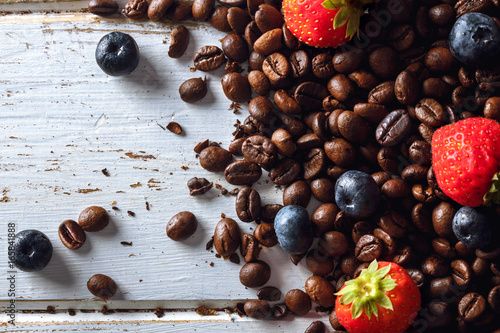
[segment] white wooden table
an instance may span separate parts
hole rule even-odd
[[[327,315],[312,311],[302,318],[290,316],[280,321],[257,321],[220,311],[216,316],[199,316],[192,310],[201,305],[215,308],[234,307],[238,301],[256,298],[256,290],[241,286],[238,276],[240,266],[216,257],[204,248],[222,214],[236,219],[234,197],[221,195],[215,188],[203,197],[189,197],[186,181],[195,176],[204,177],[229,189],[235,187],[225,182],[223,175],[207,172],[199,166],[193,150],[195,144],[207,138],[228,146],[236,119],[243,120],[248,114],[246,103],[239,114],[233,114],[219,84],[224,69],[208,74],[209,93],[202,101],[188,105],[180,100],[177,87],[187,78],[204,76],[205,72],[190,72],[194,52],[203,45],[219,45],[223,35],[208,24],[184,22],[191,32],[191,40],[186,54],[178,60],[167,57],[171,31],[178,24],[128,20],[122,15],[103,18],[84,12],[87,1],[68,2],[10,3],[0,4],[0,173],[0,252],[4,254],[0,264],[1,275],[0,284],[0,331],[23,332],[105,331],[152,332],[234,332],[238,331],[301,332],[315,319],[328,323]],[[7,263],[8,223],[14,223],[17,231],[33,228],[46,233],[53,243],[54,253],[49,265],[39,273],[11,272]],[[94,56],[95,48],[102,35],[115,30],[126,32],[135,38],[140,48],[141,60],[137,69],[129,76],[116,78],[107,76],[98,68]],[[88,234],[87,242],[80,250],[72,251],[63,246],[57,235],[58,224],[67,219],[76,219],[81,211],[90,204],[105,207],[111,215],[111,224],[101,232]],[[302,288],[309,274],[304,262],[295,267],[279,247],[262,250],[261,258],[272,266],[272,275],[268,285],[279,287],[283,294],[294,288]],[[165,226],[171,216],[182,210],[193,211],[200,223],[195,235],[186,241],[177,244],[166,237]],[[106,303],[93,298],[86,287],[87,280],[95,273],[108,274],[120,285],[118,294]],[[274,187],[265,172],[257,186],[264,203],[281,203],[281,190]],[[169,121],[176,121],[184,128],[184,134],[179,136],[162,129]],[[7,325],[10,299],[15,299],[16,326]],[[10,297],[8,276],[15,274],[15,297]],[[104,304],[109,309],[127,309],[131,311],[106,314],[99,313]],[[160,319],[152,312],[158,307],[169,310]],[[251,232],[255,224],[240,223],[243,231]],[[55,314],[46,313],[47,306],[55,306]],[[68,316],[68,309],[76,310],[76,316]],[[120,245],[122,241],[133,242],[132,246]],[[105,168],[109,171],[109,178],[100,171]],[[127,214],[128,210],[135,212],[135,218]],[[118,2],[123,9],[126,0]]]

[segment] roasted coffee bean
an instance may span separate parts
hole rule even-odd
[[[345,139],[350,142],[355,143],[361,143],[365,141],[370,131],[370,128],[367,122],[359,115],[352,111],[344,111],[337,117],[337,126],[340,132]]]
[[[294,36],[287,26],[285,22],[282,26],[283,38],[284,45],[289,49],[292,50],[296,50],[300,49],[303,45],[303,41],[302,43],[298,38]]]
[[[258,240],[253,235],[249,234],[244,234],[241,239],[241,241],[240,252],[245,262],[253,262],[257,260],[260,252],[260,248]]]
[[[207,179],[194,177],[190,179],[189,179],[187,183],[188,189],[190,190],[190,194],[191,196],[202,195],[209,191],[213,186],[213,182],[209,182]]]
[[[364,221],[360,221],[356,223],[355,223],[352,229],[352,238],[354,242],[355,243],[359,243],[358,242],[362,236],[372,233],[373,229],[373,228],[369,222]]]
[[[326,328],[324,323],[321,321],[313,321],[310,326],[306,329],[304,333],[324,333]]]
[[[281,292],[278,288],[270,286],[268,286],[260,289],[257,293],[257,297],[261,300],[275,302],[280,300],[281,298]]]
[[[293,78],[298,79],[302,78],[306,76],[311,72],[312,68],[312,64],[308,53],[303,50],[299,50],[294,52],[289,56],[289,60],[291,68],[291,74]]]
[[[430,166],[432,161],[431,160],[432,156],[431,151],[431,146],[429,143],[422,141],[415,141],[410,145],[409,149],[409,153],[411,160],[421,165],[428,166]]]
[[[388,181],[384,183],[381,189],[382,194],[386,196],[388,198],[403,198],[410,194],[411,190],[410,186],[407,184],[405,180],[399,178],[395,178]]]
[[[299,289],[292,289],[286,294],[285,298],[285,302],[288,309],[293,313],[300,316],[304,315],[311,310],[312,306],[311,300],[309,296],[303,291]]]
[[[383,105],[391,103],[395,97],[394,87],[395,83],[394,81],[387,81],[382,83],[381,83],[375,87],[369,92],[368,97],[368,103],[374,103]]]
[[[500,97],[490,97],[485,103],[483,113],[485,118],[494,119],[492,120],[500,121]]]
[[[389,78],[394,76],[398,71],[399,67],[399,63],[397,55],[395,51],[390,47],[386,46],[382,46],[373,50],[369,55],[368,59],[370,67],[374,73],[383,78]]]
[[[264,33],[270,30],[274,29],[281,28],[284,22],[283,16],[281,14],[276,8],[270,5],[266,4],[261,4],[255,14],[255,21],[260,30]]]
[[[421,232],[428,233],[433,233],[432,220],[432,213],[428,207],[422,203],[417,203],[413,208],[411,214],[413,223]]]
[[[441,26],[445,26],[449,25],[453,23],[455,19],[455,12],[452,6],[448,4],[443,3],[430,8],[428,14],[431,21],[435,24]]]
[[[380,217],[378,223],[381,229],[391,236],[395,238],[402,238],[405,234],[408,227],[408,223],[405,217],[393,210],[390,210],[389,212]]]
[[[254,51],[264,56],[267,56],[277,51],[283,47],[282,40],[282,29],[273,29],[266,32],[259,36],[255,41],[253,45]]]
[[[70,220],[66,220],[59,225],[58,234],[61,241],[66,247],[73,250],[80,248],[84,244],[86,239],[86,235],[84,231],[80,225],[76,221]]]
[[[248,101],[251,97],[251,88],[247,78],[239,73],[233,72],[224,75],[221,80],[222,87],[225,95],[228,99],[234,102],[238,103],[242,103]]]
[[[493,243],[486,247],[481,249],[476,249],[475,253],[477,257],[487,260],[495,260],[500,258],[500,246],[497,246],[499,245]]]
[[[320,238],[318,243],[320,252],[334,258],[338,258],[343,255],[348,251],[349,243],[348,238],[342,233],[338,231],[330,231],[323,234]]]
[[[274,223],[274,219],[278,211],[282,208],[283,208],[283,205],[277,204],[265,204],[261,209],[260,219],[264,222],[270,223]]]
[[[304,155],[303,159],[304,161],[302,166],[303,168],[303,176],[305,180],[310,180],[316,178],[326,169],[327,163],[327,157],[325,152],[320,148],[312,148],[308,153]]]
[[[297,205],[307,207],[311,197],[311,192],[309,184],[302,180],[298,180],[286,187],[283,193],[283,203],[285,206],[292,205]]]
[[[333,272],[335,265],[334,261],[326,255],[321,253],[318,249],[314,249],[309,251],[306,257],[306,264],[309,270],[315,275],[322,276],[326,276]]]
[[[382,147],[379,151],[377,155],[377,160],[380,166],[384,171],[395,174],[399,173],[399,169],[401,165],[400,156],[397,150],[392,147]]]
[[[397,249],[391,261],[401,266],[405,267],[411,264],[415,256],[412,247],[408,245],[402,245],[397,248]]]
[[[184,211],[176,214],[171,218],[167,224],[166,229],[167,236],[171,239],[175,241],[181,241],[185,240],[194,234],[198,226],[198,222],[194,214],[188,211]]]
[[[273,166],[277,159],[277,151],[276,147],[271,140],[264,136],[259,135],[255,135],[250,137],[245,140],[242,146],[242,152],[246,160],[251,162],[256,163],[266,170],[268,170]]]
[[[243,9],[238,7],[230,7],[228,10],[228,17],[227,15],[228,22],[234,32],[239,35],[243,35],[245,31],[247,24],[251,22],[251,18],[249,14]]]
[[[272,224],[266,223],[260,223],[256,228],[254,234],[260,244],[266,247],[271,247],[275,246],[278,242],[274,227]]]
[[[314,133],[309,133],[304,135],[297,139],[296,144],[298,150],[307,150],[313,148],[319,148],[324,146],[325,140],[324,140]]]
[[[335,189],[335,182],[328,178],[317,178],[312,180],[310,184],[312,194],[315,198],[321,202],[333,202],[335,198],[334,197]]]
[[[325,97],[322,102],[322,105],[326,112],[332,112],[337,109],[339,109],[344,110],[348,108],[342,103],[334,98],[334,97],[330,95],[326,97]]]
[[[89,232],[96,232],[104,229],[109,223],[110,218],[107,212],[104,208],[96,206],[91,206],[84,209],[80,214],[78,219],[78,223],[83,230]]]
[[[397,51],[403,51],[407,50],[411,48],[416,38],[416,34],[412,26],[407,24],[400,24],[391,29],[388,34],[388,41],[391,46]]]
[[[256,52],[251,52],[251,53],[248,60],[249,66],[251,70],[257,70],[262,71],[262,65],[265,59],[265,57],[260,54]]]
[[[218,1],[220,4],[229,8],[234,7],[242,7],[246,6],[246,0],[218,0]]]
[[[390,174],[387,172],[383,171],[379,171],[371,175],[379,187],[382,187],[383,184],[389,180],[392,179],[391,174]]]
[[[257,260],[257,261],[246,263],[241,269],[239,275],[240,281],[243,285],[247,287],[252,288],[260,287],[266,284],[269,280],[271,273],[271,269],[269,265],[263,261]]]
[[[239,227],[235,220],[228,218],[222,218],[217,224],[214,233],[214,246],[216,250],[220,255],[224,257],[228,257],[235,252],[240,245],[241,241],[241,235]]]
[[[202,151],[199,155],[199,160],[200,166],[209,171],[216,172],[223,171],[226,167],[232,160],[232,155],[226,149],[216,146],[210,146],[202,150]]]
[[[314,212],[311,217],[311,222],[314,234],[317,236],[321,236],[326,232],[334,230],[334,224],[336,216],[340,210],[336,204],[332,203],[325,203],[318,206]]]
[[[452,298],[456,298],[458,293],[461,289],[455,283],[453,277],[447,276],[448,277],[436,278],[431,280],[428,287],[427,293],[428,298],[433,299]]]
[[[288,313],[288,309],[286,305],[284,304],[276,304],[273,309],[272,312],[272,317],[275,319],[281,319],[285,317]]]
[[[335,70],[341,73],[350,73],[356,70],[361,63],[364,57],[364,52],[362,49],[351,47],[353,48],[339,48],[333,57],[332,62],[334,66]]]
[[[231,26],[230,26],[227,18],[228,14],[228,8],[224,6],[217,6],[213,12],[210,19],[210,24],[216,29],[223,32],[229,32],[232,30]]]
[[[394,254],[397,248],[397,244],[396,240],[380,228],[375,228],[373,231],[373,235],[381,240],[384,245],[383,249],[383,253],[386,255],[390,255]]]
[[[182,56],[185,52],[188,46],[190,37],[189,30],[185,27],[181,25],[177,27],[172,31],[171,38],[171,42],[168,53],[168,56],[172,58],[178,58]]]
[[[448,303],[440,301],[432,301],[426,305],[425,308],[428,309],[428,313],[425,319],[425,324],[422,324],[431,329],[436,329],[448,327],[452,323],[453,319],[453,312]]]
[[[124,13],[128,18],[133,19],[140,19],[146,16],[148,9],[149,3],[145,0],[131,0],[125,5],[124,9]]]
[[[248,11],[251,16],[254,16],[259,6],[260,5],[264,3],[264,0],[247,0],[247,7]]]
[[[195,20],[204,21],[208,20],[211,16],[214,10],[215,4],[215,0],[194,0],[193,2],[192,9],[192,13],[193,17]]]
[[[435,129],[432,128],[423,123],[421,123],[418,127],[418,131],[419,133],[426,142],[431,143],[432,141],[432,136],[435,130]]]
[[[471,12],[477,12],[486,14],[490,13],[494,6],[495,2],[490,0],[479,0],[475,1],[467,0],[458,1],[455,5],[455,9],[457,14],[457,18],[464,14]]]
[[[321,53],[317,55],[312,59],[312,72],[317,78],[324,79],[330,78],[335,72],[335,70],[332,61],[332,56],[328,53]]]
[[[270,93],[271,87],[270,81],[267,77],[262,71],[258,70],[252,70],[248,75],[248,81],[251,87],[257,95],[266,96]]]
[[[340,211],[336,216],[335,218],[334,227],[335,230],[340,232],[346,235],[350,235],[354,222],[344,211]]]
[[[271,138],[271,140],[276,147],[278,153],[284,156],[290,156],[294,153],[295,149],[295,144],[294,146],[293,138],[290,134],[290,133],[283,129],[277,129],[273,134]]]
[[[244,35],[245,39],[250,46],[254,46],[255,43],[262,34],[263,33],[259,30],[255,21],[250,21],[245,28]],[[263,56],[259,54],[262,58]],[[258,69],[260,70],[260,66]],[[250,59],[249,62],[250,64]]]
[[[336,99],[342,102],[348,101],[354,97],[355,93],[355,88],[354,84],[346,75],[342,74],[337,74],[331,78],[328,82],[327,87],[330,94]]]
[[[382,254],[383,246],[381,240],[376,237],[368,234],[361,237],[356,244],[355,251],[355,255],[358,260],[362,262],[370,262],[376,259],[379,259]]]
[[[424,62],[427,67],[432,71],[450,71],[456,66],[457,62],[456,58],[452,54],[448,48],[442,47],[435,47],[427,52]]]
[[[306,280],[305,285],[305,290],[308,295],[312,301],[321,306],[326,307],[331,307],[335,305],[336,296],[334,295],[336,291],[334,286],[327,280],[323,277],[317,276],[311,276]]]
[[[399,102],[405,105],[409,105],[413,104],[417,101],[419,90],[419,82],[416,76],[412,72],[405,70],[398,75],[395,81],[394,88],[395,95]]]
[[[349,79],[353,81],[359,88],[367,90],[370,90],[376,86],[379,82],[377,78],[371,73],[367,71],[363,70],[356,70],[348,75]]]
[[[450,243],[449,241],[443,238],[436,238],[432,240],[432,246],[436,254],[446,259],[455,259],[457,255],[457,254],[454,248]]]
[[[273,111],[274,107],[271,101],[265,97],[261,96],[255,98],[250,101],[249,106],[249,112],[252,117],[261,122],[265,124],[270,124],[274,117]]]
[[[453,232],[452,227],[453,218],[456,212],[456,210],[450,203],[446,202],[442,202],[434,208],[432,215],[432,220],[434,229],[438,235],[444,238],[452,239],[456,238]]]
[[[488,294],[488,303],[493,311],[500,313],[500,286],[496,286],[492,288]]]
[[[165,14],[165,17],[169,20],[180,22],[178,21],[184,21],[192,18],[192,4],[190,3],[183,2],[176,0],[174,0],[173,4],[168,8]]]
[[[287,185],[297,180],[302,170],[300,164],[296,160],[289,158],[284,158],[286,159],[279,160],[276,164],[270,171],[269,175],[272,182],[278,185]]]
[[[451,90],[451,87],[441,79],[439,78],[428,78],[423,82],[422,87],[422,92],[424,96],[434,98],[438,98],[438,99],[443,97],[448,96]]]
[[[262,65],[262,70],[269,79],[273,87],[277,89],[283,88],[288,85],[289,81],[288,80],[291,72],[291,68],[289,63],[285,56],[280,53],[274,53],[266,57]]]
[[[293,97],[293,96],[286,91],[281,89],[277,91],[276,91],[274,95],[274,101],[276,105],[281,111],[285,113],[294,115],[298,115],[302,113],[302,109],[301,107]]]
[[[279,117],[282,123],[284,129],[290,133],[294,138],[298,138],[302,136],[307,133],[307,128],[303,121],[299,119],[291,117],[285,114],[279,114]]]
[[[388,110],[387,110],[386,106],[378,104],[370,103],[356,103],[353,109],[355,113],[363,118],[368,121],[374,123],[378,123],[382,121],[388,114]]]
[[[244,303],[244,310],[247,316],[254,319],[263,319],[269,316],[271,312],[271,309],[269,303],[263,300],[250,300]]]
[[[222,50],[215,46],[203,46],[195,54],[193,59],[195,68],[202,71],[211,71],[216,69],[223,65],[227,61]]]
[[[324,149],[329,159],[337,165],[341,167],[349,167],[353,163],[356,156],[356,151],[353,145],[344,139],[340,138],[337,138],[332,140],[325,143]]]
[[[441,126],[445,123],[446,119],[446,114],[442,106],[439,102],[434,99],[430,98],[424,98],[416,105],[415,109],[416,115],[419,120],[426,125],[430,127],[437,128]]]
[[[192,78],[187,80],[183,82],[179,88],[179,93],[182,100],[187,103],[192,103],[196,102],[200,100],[206,96],[208,89],[207,90],[206,76],[205,79],[199,78]]]
[[[162,19],[166,12],[169,7],[173,4],[174,0],[152,0],[148,8],[148,12],[147,13],[150,20],[155,21],[159,21]]]
[[[261,205],[261,201],[259,193],[255,190],[249,187],[245,187],[240,189],[237,195],[235,203],[236,212],[239,219],[244,222],[251,222],[258,218],[260,214]]]
[[[432,255],[428,257],[422,262],[422,266],[421,268],[423,273],[435,277],[440,277],[445,276],[448,272],[448,267],[444,259],[439,256],[435,254],[432,254]]]
[[[472,265],[472,269],[474,273],[475,276],[482,276],[488,273],[489,269],[489,262],[486,260],[478,257],[478,258],[475,259]]]
[[[485,298],[481,295],[475,292],[471,292],[462,297],[459,303],[458,307],[458,311],[461,317],[467,322],[472,323],[478,321],[481,317],[486,312],[487,308],[487,303]]]
[[[436,201],[437,199],[436,195],[433,189],[429,186],[425,188],[422,184],[414,184],[412,188],[412,194],[414,198],[418,201],[422,203],[432,203]]]
[[[257,164],[244,160],[239,160],[233,162],[226,167],[224,171],[224,175],[227,182],[233,185],[250,185],[257,181],[261,177],[262,173],[261,168]]]
[[[385,147],[389,147],[394,146],[402,142],[411,133],[412,127],[411,120],[407,112],[403,109],[399,109],[391,112],[381,121],[377,128],[375,132],[376,139],[379,144]]]
[[[413,268],[408,268],[406,269],[408,273],[417,286],[417,287],[421,288],[424,284],[425,280],[425,276],[424,275],[420,270]]]
[[[473,271],[472,269],[466,261],[461,259],[456,260],[452,261],[451,265],[452,271],[452,276],[454,280],[457,285],[462,286],[468,285],[470,284],[473,277]]]
[[[95,274],[88,280],[87,285],[88,290],[95,296],[105,300],[115,295],[117,291],[118,287],[113,279],[106,275],[100,274]]]
[[[455,243],[454,247],[456,251],[459,256],[465,259],[468,259],[472,257],[475,253],[474,249],[466,247],[463,242],[459,241],[460,242]]]
[[[113,14],[117,12],[119,8],[119,6],[117,2],[113,0],[91,0],[88,4],[88,10],[92,13],[98,15],[105,16]]]
[[[232,33],[227,35],[222,39],[221,44],[222,50],[229,60],[234,62],[241,63],[248,59],[249,53],[248,45],[242,37],[234,33]]]
[[[324,86],[314,82],[308,81],[304,82],[297,86],[294,93],[294,97],[298,104],[305,109],[316,109],[321,108],[324,98],[329,95],[328,90]]]

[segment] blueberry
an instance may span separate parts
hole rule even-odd
[[[381,199],[380,190],[374,179],[369,174],[356,170],[352,170],[344,173],[337,181],[335,187],[335,199],[339,208],[347,214],[347,215],[356,219],[360,219],[368,217],[376,211],[380,203]]]
[[[457,238],[469,248],[484,248],[490,243],[492,236],[492,231],[489,222],[489,213],[483,209],[480,209],[464,206],[455,213],[452,224],[453,231]]]
[[[452,53],[459,61],[466,65],[473,66],[483,66],[496,59],[500,54],[500,28],[496,22],[490,16],[480,13],[471,12],[463,15],[457,19],[449,34],[449,46]]]
[[[131,73],[138,65],[140,56],[138,47],[134,39],[130,35],[120,32],[111,32],[102,37],[97,46],[95,54],[97,63],[102,70],[107,74],[113,76],[119,76]]]
[[[11,258],[13,264],[20,270],[29,272],[42,270],[49,262],[52,256],[53,248],[49,238],[43,233],[37,230],[24,230],[15,235],[14,241],[14,253],[13,258]]]
[[[275,217],[274,227],[280,246],[287,252],[291,254],[301,254],[306,252],[312,244],[313,238],[313,233],[312,228],[307,210],[304,207],[296,205],[288,205],[279,210]]]

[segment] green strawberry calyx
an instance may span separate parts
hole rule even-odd
[[[484,195],[483,200],[484,205],[488,207],[490,207],[494,205],[500,205],[500,172],[494,174],[492,178],[492,184],[488,192]]]
[[[330,10],[339,9],[339,10],[335,16],[333,23],[333,28],[336,29],[345,25],[347,21],[346,36],[344,37],[351,39],[358,31],[360,22],[360,18],[365,12],[364,6],[368,4],[373,3],[380,0],[325,0],[321,3],[323,7]]]
[[[345,282],[345,287],[334,295],[340,296],[340,303],[343,305],[348,305],[352,303],[351,308],[351,315],[353,319],[360,317],[364,311],[369,319],[372,315],[378,318],[378,309],[377,305],[389,310],[393,310],[393,306],[391,301],[385,292],[392,290],[397,286],[396,282],[388,274],[391,268],[390,264],[379,269],[377,261],[375,260],[370,263],[368,268],[363,270],[358,278]]]

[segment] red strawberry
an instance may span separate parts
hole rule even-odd
[[[338,320],[350,333],[402,333],[411,325],[419,311],[421,303],[421,297],[420,292],[414,281],[404,269],[398,265],[390,262],[378,262],[374,260],[367,269],[364,269],[358,278],[346,282],[343,288],[335,295],[340,295],[336,301],[335,309]]]
[[[364,14],[363,6],[378,0],[283,0],[282,7],[285,20],[288,28],[298,39],[311,46],[318,47],[336,47],[347,43],[357,33],[359,26],[360,16]]]
[[[439,128],[434,134],[432,140],[432,163],[437,182],[444,193],[457,202],[465,206],[476,207],[483,204],[500,203],[500,196],[497,189],[499,187],[498,174],[500,167],[500,124],[493,120],[478,117],[465,119],[453,124]]]

